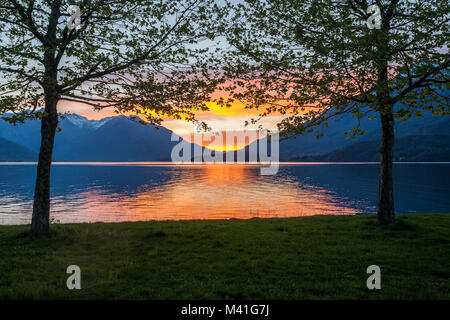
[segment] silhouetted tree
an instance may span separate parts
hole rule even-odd
[[[0,114],[4,120],[16,123],[30,118],[41,119],[41,144],[38,161],[31,230],[35,234],[46,234],[49,230],[50,198],[50,173],[55,133],[58,128],[58,105],[64,101],[78,102],[90,105],[96,109],[112,107],[121,112],[132,112],[144,116],[149,123],[158,124],[166,117],[180,118],[193,120],[195,110],[206,109],[205,104],[216,83],[208,72],[204,53],[208,50],[207,46],[198,45],[200,41],[213,38],[222,28],[217,22],[221,19],[218,8],[212,0],[164,0],[158,1],[130,0],[0,0]],[[70,7],[68,5],[77,5],[79,9]]]
[[[426,0],[416,1],[382,0],[370,2],[365,0],[336,1],[327,0],[244,0],[234,5],[236,23],[232,32],[228,32],[228,39],[235,49],[228,57],[228,73],[235,81],[228,87],[236,98],[245,102],[248,108],[260,108],[262,117],[275,113],[287,116],[278,125],[282,136],[289,137],[314,131],[320,136],[331,118],[338,118],[345,113],[351,113],[358,119],[376,114],[381,120],[381,136],[378,218],[379,224],[386,225],[395,221],[393,178],[394,119],[405,120],[425,109],[438,114],[448,114],[449,52],[449,2],[445,0]],[[368,7],[375,3],[380,10],[381,21],[377,20],[377,13]],[[349,133],[353,135],[362,134],[363,128],[355,127]]]

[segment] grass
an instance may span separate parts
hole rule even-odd
[[[374,216],[320,216],[284,219],[267,219],[204,221],[142,222],[135,223],[52,225],[52,235],[34,240],[27,234],[28,226],[0,226],[0,299],[450,299],[450,214],[415,215],[399,215],[399,221],[395,226],[385,229],[377,228]],[[82,275],[82,290],[71,290],[66,289],[67,267],[73,264],[80,266]],[[374,264],[381,267],[381,290],[368,290],[366,268]]]

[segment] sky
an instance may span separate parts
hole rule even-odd
[[[245,121],[249,121],[253,118],[257,117],[258,110],[244,108],[242,104],[235,103],[229,108],[219,106],[213,103],[209,103],[208,106],[210,110],[205,112],[198,112],[196,118],[200,121],[204,121],[211,128],[213,132],[217,131],[226,132],[233,131],[233,134],[240,135],[245,135],[245,130],[257,130],[257,125],[250,125],[245,128]],[[67,112],[79,114],[91,120],[98,120],[107,117],[117,115],[112,108],[107,108],[100,111],[95,111],[91,106],[80,103],[61,101],[57,109],[61,112]],[[166,128],[176,133],[187,141],[192,140],[191,135],[195,133],[195,126],[191,123],[186,121],[171,119],[166,119],[162,125]],[[259,123],[264,129],[275,130],[277,122],[281,121],[281,117],[275,115],[263,118]],[[239,145],[235,146],[233,141],[227,141],[226,146],[221,142],[215,141],[207,146],[217,150],[224,150],[240,149],[246,145]],[[205,134],[205,140],[209,140],[210,134]],[[254,142],[249,140],[248,143]]]

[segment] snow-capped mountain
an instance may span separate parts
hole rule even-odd
[[[115,117],[111,116],[113,117],[108,117],[98,120],[90,120],[83,116],[76,114],[69,114],[64,116],[64,120],[65,119],[70,122],[76,126],[80,128],[88,129],[92,129],[94,130],[99,128],[105,124],[109,121]]]
[[[61,131],[56,134],[53,156],[53,161],[170,161],[171,150],[177,142],[171,141],[172,132],[166,128],[149,125],[142,125],[137,117],[114,116],[98,120],[91,120],[77,114],[70,114],[63,117],[60,121]],[[29,120],[22,124],[15,126],[0,120],[0,138],[23,146],[38,154],[40,146],[40,120]]]

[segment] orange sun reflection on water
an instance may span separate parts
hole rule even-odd
[[[62,223],[69,222],[105,222],[163,220],[218,219],[238,218],[238,219],[305,216],[328,214],[355,214],[355,210],[339,205],[332,193],[319,187],[303,184],[286,178],[280,179],[275,176],[259,176],[260,166],[256,165],[222,164],[204,164],[202,165],[189,165],[173,166],[168,181],[155,186],[142,185],[135,192],[112,193],[104,190],[100,187],[92,188],[75,196],[67,201],[54,201],[53,216]]]

